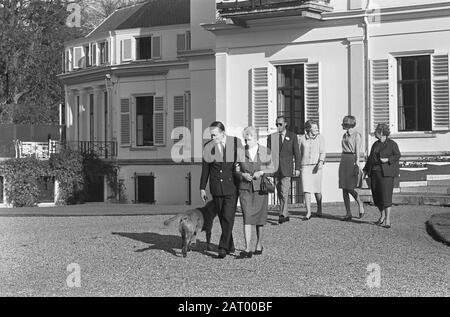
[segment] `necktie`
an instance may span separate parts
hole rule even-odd
[[[279,151],[281,152],[283,141],[283,135],[281,132],[279,135]]]

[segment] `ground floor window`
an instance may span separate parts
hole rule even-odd
[[[155,204],[155,176],[152,174],[148,175],[137,175],[135,178],[135,203],[140,203]]]
[[[431,66],[430,55],[427,56],[417,56],[401,57],[397,58],[398,78],[398,131],[432,131],[431,77]]]

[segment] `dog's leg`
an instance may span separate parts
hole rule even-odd
[[[182,231],[182,254],[184,258],[187,257],[187,253],[189,248],[189,242],[186,236],[186,233],[184,229]]]

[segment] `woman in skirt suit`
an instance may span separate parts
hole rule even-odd
[[[265,174],[272,174],[275,172],[270,151],[269,149],[258,144],[258,131],[253,127],[248,127],[243,132],[243,136],[246,146],[245,153],[238,153],[238,161],[236,169],[236,174],[239,181],[239,197],[244,217],[244,225],[245,251],[240,252],[240,258],[249,258],[253,255],[261,255],[263,251],[262,238],[263,228],[267,221],[268,205],[268,193],[260,193],[262,179]],[[253,253],[250,247],[253,226],[255,227],[257,237],[256,248]]]
[[[390,132],[389,126],[386,124],[378,124],[374,134],[378,140],[373,145],[368,159],[363,172],[371,178],[371,188],[373,200],[381,214],[377,224],[386,228],[391,228],[390,216],[392,204],[392,199],[394,184],[394,178],[399,176],[400,167],[399,162],[401,155],[398,144],[389,138]]]
[[[309,220],[311,217],[311,195],[314,194],[317,202],[317,216],[322,217],[322,175],[323,165],[326,157],[325,142],[323,136],[319,132],[318,123],[314,121],[310,120],[305,123],[305,135],[299,136],[299,144],[301,156],[301,179],[307,213],[305,220]]]
[[[360,165],[360,152],[362,141],[362,137],[360,133],[355,130],[356,120],[354,116],[347,116],[343,118],[342,128],[346,131],[342,139],[342,153],[339,168],[339,188],[341,188],[343,192],[343,198],[346,211],[346,216],[344,220],[348,221],[352,219],[352,217],[349,194],[353,197],[357,203],[359,208],[359,216],[361,219],[364,214],[364,206],[358,194],[355,190],[358,186],[359,181],[362,177],[362,171]]]

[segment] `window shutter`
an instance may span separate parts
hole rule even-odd
[[[184,95],[182,96],[175,96],[174,99],[174,129],[178,127],[185,127],[186,120],[185,115],[186,115],[185,106],[185,97]],[[182,136],[181,136],[177,139],[175,139],[175,142],[181,140]]]
[[[73,67],[75,69],[77,69],[81,67],[82,60],[83,48],[81,47],[74,47]]]
[[[432,120],[433,130],[447,130],[450,128],[449,111],[449,60],[448,53],[444,55],[433,55],[431,59],[432,63],[431,67],[432,71],[431,77],[432,81]]]
[[[305,63],[305,70],[304,74],[305,78],[305,120],[315,120],[320,126],[320,103],[319,70],[319,63]]]
[[[187,50],[191,50],[191,33],[190,31],[186,31],[186,44],[185,49]]]
[[[155,97],[154,100],[154,144],[157,146],[161,146],[165,145],[165,133],[166,121],[165,123],[166,117],[164,99],[163,97]]]
[[[122,61],[127,61],[132,59],[132,52],[131,43],[132,45],[131,39],[126,39],[121,41],[122,51]]]
[[[121,146],[130,146],[131,142],[130,131],[130,100],[128,99],[121,99],[121,142]]]
[[[258,129],[268,129],[269,124],[268,119],[268,105],[269,101],[268,96],[268,67],[263,67],[261,68],[256,68],[252,69],[251,75],[252,89],[252,102],[251,121],[253,126]]]
[[[381,123],[385,123],[390,125],[389,88],[389,59],[384,59],[382,60],[372,60],[371,65],[371,81],[372,79],[371,88],[371,117],[372,131],[374,131],[377,125]]]
[[[177,51],[182,51],[186,49],[186,38],[185,34],[177,34]]]
[[[152,37],[152,59],[161,58],[161,37],[159,36],[156,36]]]

